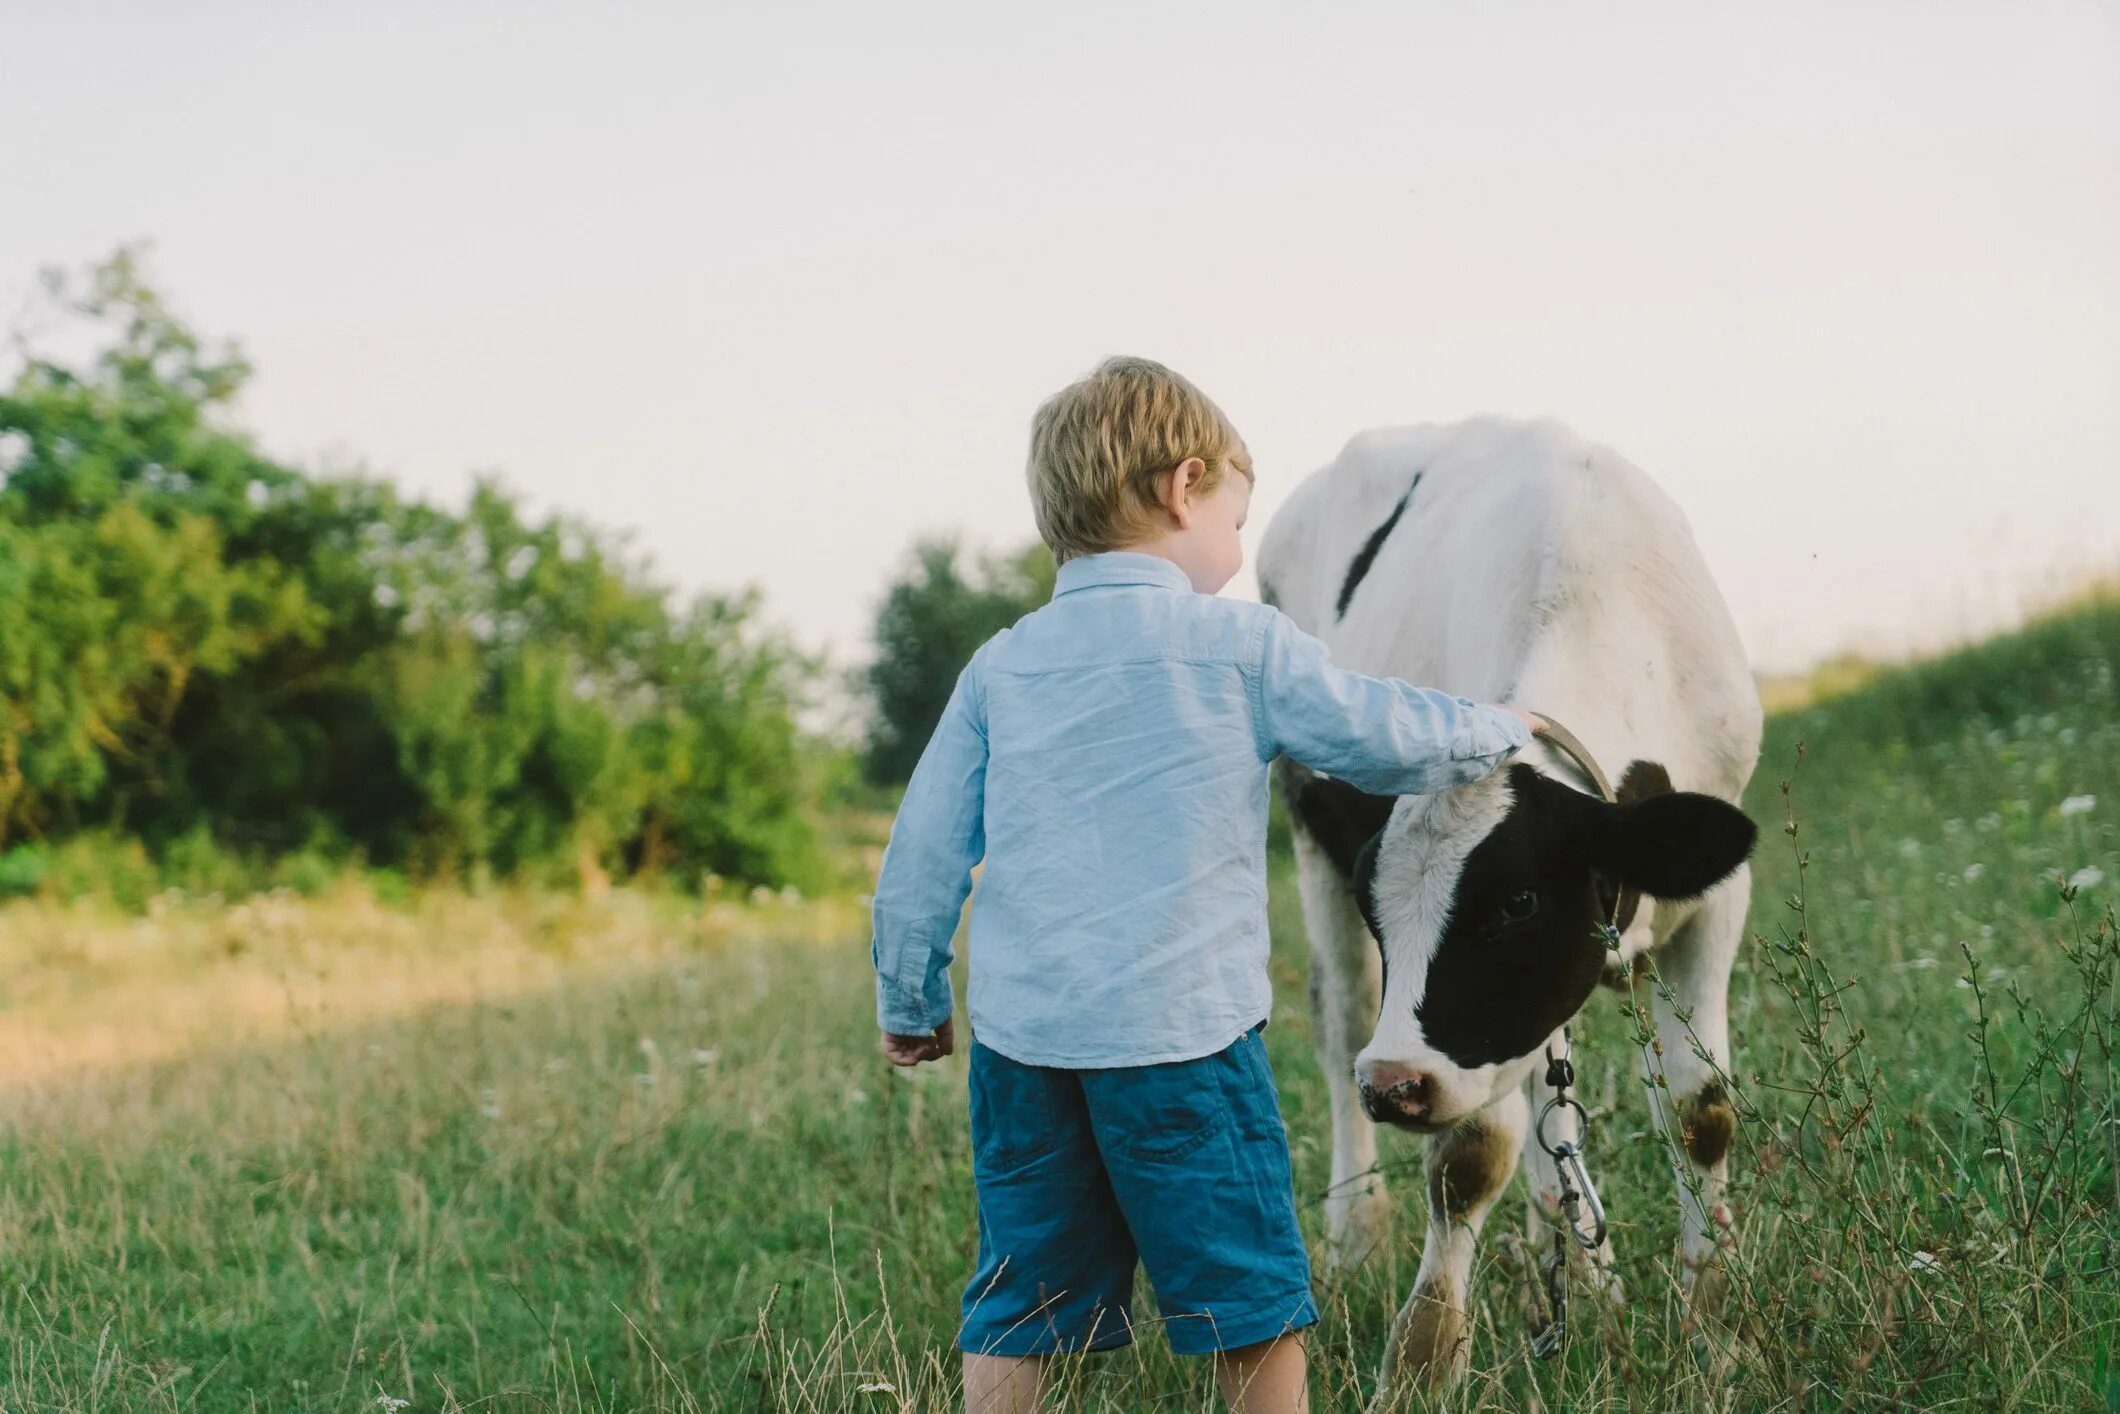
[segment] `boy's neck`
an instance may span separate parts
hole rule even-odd
[[[1176,565],[1185,575],[1194,592],[1211,594],[1217,591],[1201,588],[1201,577],[1187,564],[1184,552],[1186,547],[1175,536],[1161,535],[1148,540],[1117,547],[1120,552],[1155,556]]]

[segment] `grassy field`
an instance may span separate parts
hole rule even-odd
[[[0,1409],[929,1409],[950,1401],[955,1307],[973,1246],[962,1061],[894,1074],[875,1055],[863,920],[852,901],[425,896],[391,907],[350,886],[318,899],[270,895],[231,906],[164,898],[141,918],[89,905],[15,904],[0,912],[5,1008],[0,1014]],[[1661,1137],[1633,1077],[1635,1032],[1627,998],[1600,992],[1578,1042],[1588,1097],[1606,1107],[1590,1139],[1632,1305],[1578,1325],[1561,1362],[1528,1359],[1519,1276],[1499,1241],[1482,1254],[1473,1377],[1452,1408],[2120,1408],[2120,1129],[2114,1114],[2114,900],[2120,892],[2120,611],[2108,603],[1774,719],[1750,807],[1763,826],[1754,927],[1734,988],[1739,1241],[1727,1328],[1692,1332],[1673,1303],[1676,1219]],[[1313,1387],[1321,1410],[1359,1408],[1419,1248],[1418,1183],[1405,1173],[1395,1250],[1343,1284],[1326,1284]],[[1293,890],[1276,879],[1278,1013],[1269,1033],[1313,1239],[1327,1134],[1305,1010]],[[1149,1323],[1138,1349],[1063,1370],[1066,1407],[1187,1410],[1213,1407],[1205,1370],[1172,1358]],[[1419,1145],[1387,1136],[1386,1162],[1417,1166]],[[1489,1233],[1515,1227],[1514,1196]]]

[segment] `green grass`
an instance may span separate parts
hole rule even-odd
[[[875,1055],[866,949],[852,906],[424,896],[400,909],[355,893],[254,901],[239,911],[163,902],[144,920],[43,903],[0,909],[0,956],[13,980],[0,1021],[1,1408],[375,1410],[386,1396],[416,1409],[927,1409],[949,1402],[956,1300],[974,1248],[962,1061],[895,1074]],[[1633,1077],[1634,1030],[1624,997],[1593,998],[1578,1046],[1585,1094],[1611,1106],[1589,1141],[1632,1304],[1578,1326],[1560,1363],[1528,1360],[1518,1278],[1492,1240],[1483,1251],[1471,1379],[1453,1408],[2120,1408],[2120,1203],[2110,900],[2120,896],[2120,606],[2094,604],[1971,652],[1897,673],[1773,721],[1750,807],[1763,826],[1751,942],[1733,988],[1736,1084],[1746,1116],[1733,1157],[1740,1239],[1722,1364],[1673,1302],[1676,1213],[1659,1137]],[[1312,1364],[1319,1409],[1358,1408],[1416,1261],[1422,1220],[1407,1172],[1393,1250],[1325,1298]],[[1327,1131],[1305,1009],[1293,890],[1276,878],[1278,1014],[1270,1033],[1311,1238],[1317,1239]],[[1171,1356],[1150,1326],[1140,1347],[1065,1369],[1067,1407],[1189,1410],[1213,1407],[1205,1370]],[[1387,1135],[1385,1162],[1418,1165],[1418,1143]],[[1780,781],[1792,775],[1798,834],[1786,835]],[[1517,1225],[1513,1192],[1489,1234]]]

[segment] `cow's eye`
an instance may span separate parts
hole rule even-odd
[[[1539,904],[1537,890],[1527,887],[1515,890],[1506,899],[1500,911],[1501,922],[1513,924],[1525,922],[1536,914]]]

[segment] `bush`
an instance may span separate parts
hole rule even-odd
[[[314,897],[327,891],[344,872],[341,865],[325,854],[313,849],[305,849],[279,857],[271,868],[271,879],[273,887],[290,889],[306,897]]]
[[[225,420],[251,369],[234,347],[211,348],[177,320],[124,252],[77,283],[50,278],[51,321],[77,317],[102,344],[89,358],[60,361],[27,351],[0,396],[0,702],[0,761],[0,845],[118,832],[146,839],[189,892],[243,892],[285,855],[287,875],[314,883],[337,861],[358,857],[440,879],[521,878],[575,869],[713,872],[775,886],[816,869],[796,711],[816,667],[761,625],[750,594],[677,601],[616,539],[568,517],[531,518],[498,484],[480,483],[461,514],[402,499],[387,484],[313,477],[270,460]]]
[[[24,843],[0,854],[0,898],[29,896],[35,894],[43,883],[49,868],[49,861],[45,851],[35,846]]]
[[[99,830],[62,841],[52,848],[45,890],[62,898],[102,899],[129,913],[144,914],[152,898],[163,888],[160,873],[142,842]]]
[[[237,899],[255,890],[256,872],[246,861],[222,848],[202,823],[170,841],[161,851],[157,869],[162,886],[200,897],[214,895]]]

